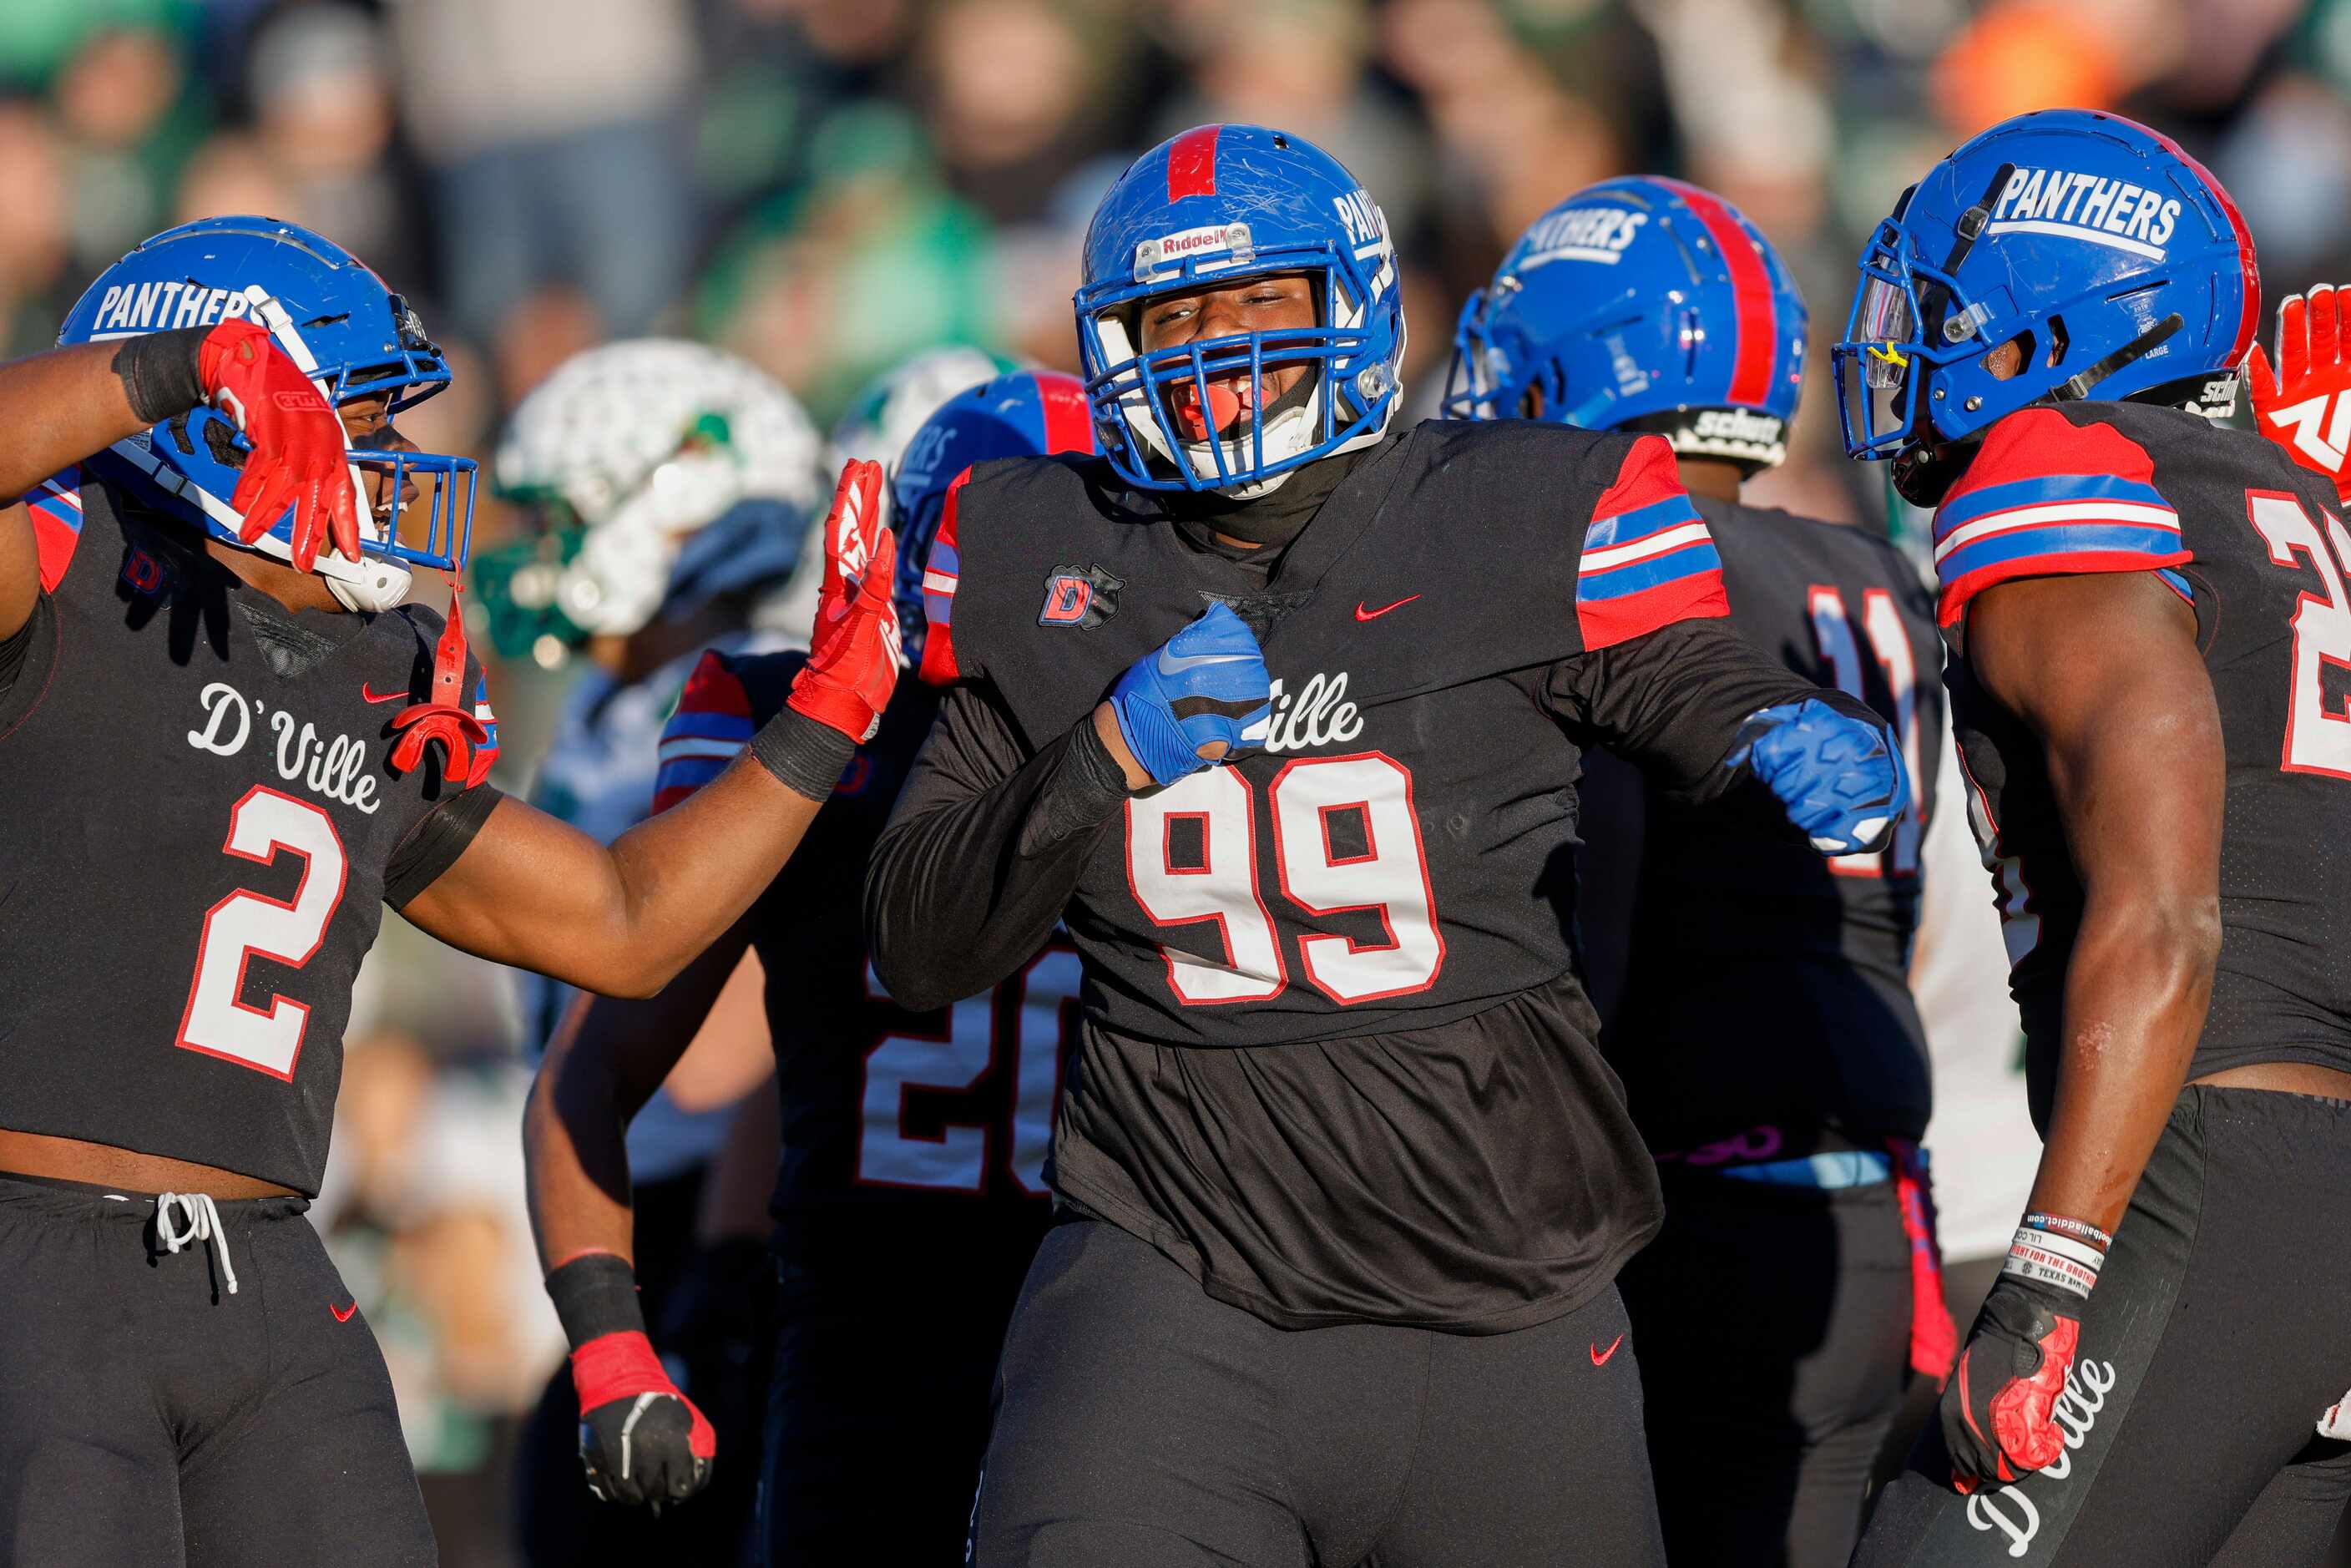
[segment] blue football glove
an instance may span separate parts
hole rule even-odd
[[[1265,739],[1270,716],[1270,680],[1255,634],[1227,605],[1219,601],[1155,652],[1137,661],[1120,677],[1109,698],[1123,737],[1136,759],[1158,785],[1166,786]],[[1226,749],[1215,757],[1203,757],[1199,748],[1219,742]]]
[[[1883,849],[1909,802],[1909,787],[1892,731],[1883,724],[1853,719],[1817,698],[1760,709],[1744,722],[1724,763],[1732,768],[1743,765],[1783,803],[1791,821],[1806,832],[1813,848],[1829,856]]]

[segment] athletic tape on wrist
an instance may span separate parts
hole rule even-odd
[[[569,1361],[580,1408],[583,1415],[612,1401],[651,1392],[676,1395],[676,1389],[646,1335],[641,1332],[617,1332],[589,1341],[574,1349]]]
[[[193,327],[146,333],[125,340],[110,361],[135,416],[151,424],[162,423],[203,404],[206,400],[200,370],[202,346],[211,329]]]
[[[829,799],[855,755],[856,741],[838,729],[788,706],[780,710],[752,737],[747,749],[775,778],[799,795],[820,803]]]
[[[642,1336],[646,1329],[632,1269],[626,1260],[609,1252],[590,1252],[569,1260],[547,1275],[545,1284],[569,1343],[576,1348],[616,1333],[633,1333]]]

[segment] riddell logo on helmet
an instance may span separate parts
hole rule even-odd
[[[1163,269],[1172,269],[1193,256],[1228,252],[1232,265],[1245,265],[1254,257],[1254,248],[1249,225],[1242,222],[1201,226],[1140,242],[1136,246],[1134,268],[1137,278],[1145,278]]]
[[[1988,232],[1995,235],[2013,232],[2043,234],[2079,239],[2160,261],[2183,206],[2180,201],[2130,183],[2062,170],[2017,168],[2011,174],[1993,208]]]

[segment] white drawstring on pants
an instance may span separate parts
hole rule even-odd
[[[168,1252],[176,1255],[184,1246],[210,1242],[230,1295],[237,1292],[237,1281],[230,1257],[225,1230],[213,1198],[204,1192],[185,1195],[166,1191],[156,1197],[156,1228],[158,1239]]]

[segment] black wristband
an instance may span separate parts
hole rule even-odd
[[[820,804],[829,799],[853,758],[857,744],[842,733],[787,706],[777,713],[749,741],[747,750],[789,789]]]
[[[149,424],[162,423],[206,402],[201,378],[201,348],[211,328],[192,327],[141,334],[125,340],[110,362],[135,415]]]
[[[1072,729],[1058,768],[1039,792],[1020,836],[1019,852],[1031,856],[1047,852],[1081,832],[1096,827],[1116,813],[1132,795],[1123,773],[1099,736],[1091,710]]]
[[[569,1343],[574,1349],[611,1333],[646,1332],[632,1264],[611,1253],[589,1253],[570,1260],[547,1275],[545,1284]]]

